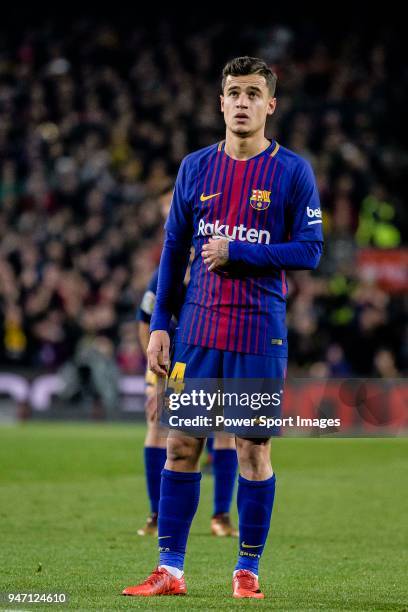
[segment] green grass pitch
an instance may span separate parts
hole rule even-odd
[[[233,539],[217,539],[209,535],[213,478],[203,476],[200,507],[192,527],[185,568],[188,593],[187,597],[127,598],[120,596],[122,588],[144,579],[157,562],[156,539],[137,537],[136,530],[143,522],[148,510],[142,466],[143,427],[139,425],[93,424],[26,424],[0,427],[0,525],[0,591],[27,592],[67,592],[71,601],[65,606],[18,605],[22,610],[57,609],[98,610],[144,609],[235,610],[241,608],[281,610],[408,610],[407,484],[408,480],[408,439],[278,439],[273,442],[273,462],[277,475],[277,494],[269,539],[261,562],[260,579],[266,598],[262,601],[231,599],[231,576],[236,557],[237,541]]]

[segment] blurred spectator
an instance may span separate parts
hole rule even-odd
[[[85,337],[80,340],[73,359],[66,362],[60,371],[64,387],[60,394],[60,398],[68,401],[79,400],[91,400],[91,415],[96,418],[112,417],[118,409],[118,396],[119,372],[114,359],[114,347],[112,342],[104,336],[97,336],[93,339]]]
[[[394,356],[390,350],[382,348],[375,353],[374,358],[374,376],[377,376],[381,378],[389,378],[394,379],[400,377],[400,373],[396,367],[395,360]]]
[[[243,52],[264,57],[278,74],[278,106],[269,131],[282,143],[309,159],[314,164],[323,206],[326,242],[321,267],[316,275],[294,273],[289,278],[289,306],[290,364],[293,372],[318,376],[385,375],[406,369],[404,300],[361,282],[354,263],[359,247],[393,248],[407,243],[406,162],[403,143],[407,72],[401,69],[399,41],[389,26],[372,30],[365,24],[346,33],[334,24],[319,28],[308,23],[293,26],[250,23],[237,34],[236,26],[202,21],[196,27],[158,20],[148,26],[83,18],[64,24],[58,21],[16,30],[3,28],[0,46],[0,363],[4,366],[30,366],[54,371],[63,366],[64,375],[77,382],[88,367],[88,382],[109,411],[115,402],[117,367],[127,374],[143,372],[142,352],[135,346],[134,312],[159,258],[162,238],[162,194],[171,189],[180,161],[188,152],[223,139],[223,122],[219,110],[220,72],[224,61]],[[104,371],[112,382],[111,395],[101,387]]]

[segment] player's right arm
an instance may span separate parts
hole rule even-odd
[[[159,376],[164,377],[167,375],[169,364],[170,340],[169,333],[165,330],[155,330],[151,332],[149,343],[147,350],[148,366],[150,370]]]
[[[159,376],[166,376],[169,365],[169,358],[170,344],[169,331],[172,315],[176,308],[176,300],[180,293],[180,288],[183,282],[188,263],[193,232],[193,199],[194,193],[193,174],[188,156],[182,163],[177,177],[170,210],[165,226],[166,234],[160,264],[156,299],[150,327],[151,333],[147,353],[149,368]]]

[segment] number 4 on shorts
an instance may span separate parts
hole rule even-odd
[[[185,386],[184,381],[185,372],[186,368],[186,363],[180,362],[176,362],[174,365],[167,384],[168,388],[173,389],[175,393],[179,394],[183,391]]]

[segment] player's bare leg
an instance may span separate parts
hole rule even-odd
[[[200,458],[205,442],[205,438],[196,438],[185,434],[179,431],[171,430],[168,435],[167,440],[167,458],[165,468],[176,472],[199,472],[200,468]]]
[[[236,442],[240,471],[237,501],[239,517],[239,553],[238,560],[233,577],[233,597],[238,598],[253,598],[262,599],[265,595],[259,590],[258,577],[258,566],[268,534],[275,492],[275,478],[270,459],[270,439],[246,439],[237,437]]]
[[[271,440],[258,438],[254,439],[247,439],[236,437],[236,444],[240,473],[246,480],[261,481],[272,477],[273,471],[270,454],[271,454]]]
[[[238,537],[238,530],[232,525],[229,509],[232,497],[234,483],[236,480],[236,449],[235,438],[233,435],[220,432],[215,434],[214,439],[214,462],[213,466],[214,476],[214,512],[211,521],[211,532],[214,536],[223,537],[227,536]]]

